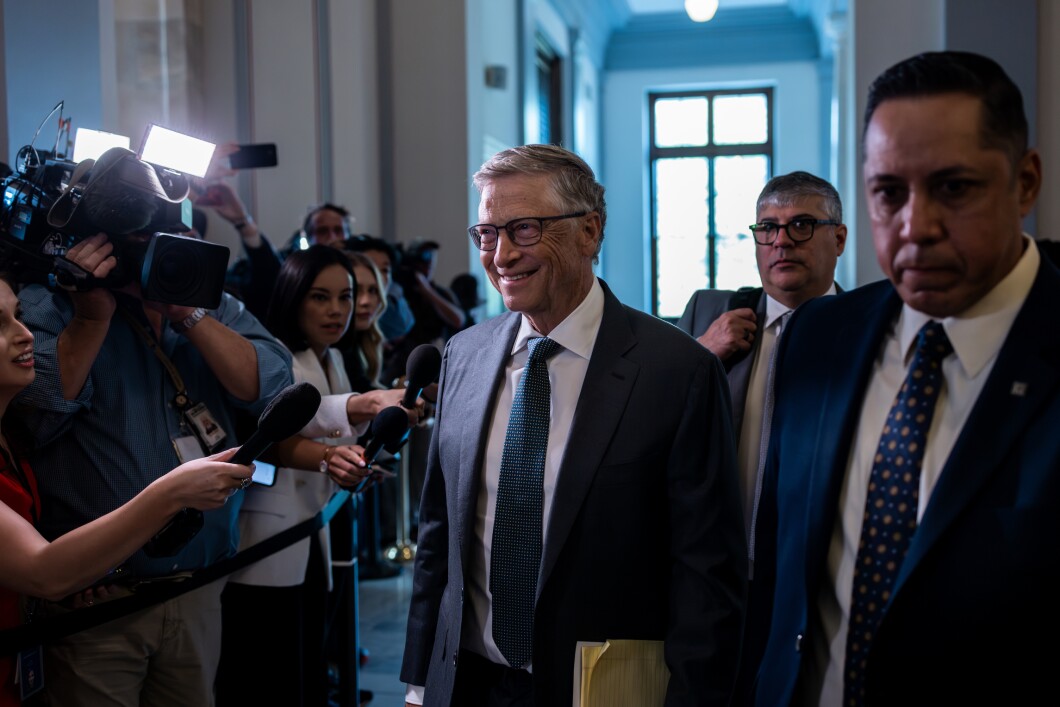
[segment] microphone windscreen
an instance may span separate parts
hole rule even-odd
[[[409,424],[408,412],[399,406],[391,406],[384,409],[378,413],[371,423],[370,430],[373,439],[379,439],[385,444],[389,443],[402,436],[408,428]]]
[[[422,344],[410,353],[406,366],[406,376],[409,389],[421,390],[435,381],[439,374],[441,365],[441,354],[436,346],[428,344]]]
[[[259,418],[257,433],[273,442],[285,439],[298,433],[310,422],[316,413],[321,402],[321,396],[318,390],[308,382],[301,382],[289,386],[280,391],[268,404]]]

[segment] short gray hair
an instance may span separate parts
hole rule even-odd
[[[596,179],[594,172],[584,160],[574,153],[556,145],[534,144],[510,148],[496,154],[484,163],[473,176],[473,184],[480,193],[487,184],[501,178],[519,175],[537,176],[542,175],[548,176],[553,194],[564,210],[570,212],[582,211],[599,213],[601,225],[601,232],[596,251],[598,257],[604,236],[604,228],[606,221],[606,206],[604,198],[604,188]]]
[[[756,204],[756,214],[766,205],[789,206],[798,200],[809,197],[820,197],[824,199],[824,209],[829,219],[842,223],[842,206],[839,194],[833,185],[827,181],[805,171],[796,171],[791,173],[774,177],[763,187]]]

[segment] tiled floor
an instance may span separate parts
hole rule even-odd
[[[412,579],[412,563],[404,564],[402,573],[393,578],[365,580],[359,581],[360,644],[370,652],[368,662],[360,669],[360,688],[370,690],[375,694],[369,707],[404,707],[405,685],[398,680],[404,644],[408,607],[411,595]]]

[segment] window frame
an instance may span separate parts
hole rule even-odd
[[[651,312],[659,317],[658,288],[658,243],[656,203],[656,162],[661,159],[697,157],[707,159],[708,181],[707,276],[706,288],[715,289],[717,279],[717,257],[716,252],[717,236],[715,218],[715,159],[719,157],[765,155],[767,163],[766,179],[772,178],[775,158],[774,151],[774,90],[772,86],[749,86],[737,88],[682,90],[672,91],[664,90],[648,92],[648,165],[649,187]],[[763,94],[766,99],[766,119],[767,133],[765,142],[718,145],[714,144],[714,99],[719,96],[748,95]],[[656,116],[655,106],[658,101],[677,98],[707,98],[707,143],[699,146],[659,147],[656,143]],[[668,321],[676,321],[676,317],[662,317]]]

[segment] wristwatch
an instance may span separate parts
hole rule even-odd
[[[207,315],[207,310],[201,307],[195,309],[188,317],[178,322],[171,322],[170,326],[173,331],[178,334],[183,334],[192,328],[202,320]]]

